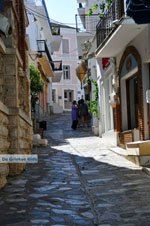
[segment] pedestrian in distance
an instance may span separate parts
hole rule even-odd
[[[81,117],[80,113],[81,109],[80,110],[81,106],[81,100],[78,100],[78,128],[80,128],[81,124]]]
[[[76,101],[74,100],[72,104],[72,124],[71,128],[75,130],[77,128],[78,120],[78,107]]]

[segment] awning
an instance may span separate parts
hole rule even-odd
[[[38,61],[42,67],[45,74],[49,77],[54,77],[55,76],[51,66],[49,62],[46,57],[47,56],[43,56],[40,58],[38,58]]]
[[[80,81],[81,82],[82,82],[84,78],[87,73],[87,65],[86,61],[80,61],[80,62],[77,68],[76,69],[76,74],[78,78]]]

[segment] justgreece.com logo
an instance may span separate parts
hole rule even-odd
[[[35,155],[29,155],[17,154],[13,154],[11,155],[7,154],[3,155],[5,154],[0,154],[0,163],[33,163],[31,164],[36,163],[38,163],[38,155],[34,154]]]

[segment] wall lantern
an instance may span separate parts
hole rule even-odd
[[[81,82],[82,82],[84,78],[87,73],[87,69],[88,69],[87,65],[87,61],[82,61],[84,60],[80,61],[78,67],[76,69],[76,74],[78,78],[80,81]]]

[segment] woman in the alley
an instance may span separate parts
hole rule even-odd
[[[72,124],[71,128],[75,130],[77,128],[78,120],[78,107],[76,101],[73,101],[72,108]]]

